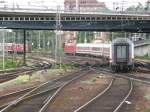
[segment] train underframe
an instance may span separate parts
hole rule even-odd
[[[118,63],[120,64],[116,64],[112,65],[111,63],[111,67],[113,71],[118,72],[127,72],[132,71],[134,67],[133,66],[132,64],[130,65],[123,63]]]

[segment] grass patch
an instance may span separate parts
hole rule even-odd
[[[12,59],[6,59],[4,65],[5,63],[5,69],[15,68],[19,66],[23,65],[23,61],[21,60],[16,60],[12,61]],[[3,67],[3,62],[4,61],[0,60],[0,68],[2,71]]]
[[[141,59],[146,60],[150,60],[150,57],[148,57],[148,54],[144,56],[136,56],[135,59]]]
[[[60,74],[64,72],[64,70],[62,69],[49,69],[48,72],[49,76],[50,75]]]
[[[150,108],[148,110],[147,108],[145,112],[150,112]]]
[[[148,95],[146,95],[145,98],[150,101],[150,94]]]
[[[7,82],[0,84],[0,88],[1,88],[5,87],[3,88],[8,87],[13,87],[17,85],[20,85],[24,83],[28,83],[30,80],[29,81],[29,76],[27,75],[20,75],[22,76],[18,76],[17,78]]]
[[[51,69],[62,69],[66,72],[69,70],[71,70],[75,67],[73,65],[69,64],[60,64],[62,65],[58,64],[55,64],[54,67],[53,65]]]
[[[96,82],[97,81],[97,77],[92,77],[91,80],[91,82]]]
[[[31,75],[26,74],[22,74],[22,75],[17,77],[17,78],[7,82],[0,84],[1,91],[2,90],[8,88],[13,88],[15,87],[16,89],[16,86],[19,87],[23,85],[23,86],[26,85],[30,85],[31,83],[31,85],[35,83],[37,84],[38,83],[40,84],[42,82],[48,81],[47,77],[48,78],[53,78],[51,79],[56,78],[58,77],[56,76],[67,75],[65,71],[63,70],[65,69],[47,69],[49,70],[45,71],[44,70],[36,72]]]
[[[28,75],[24,75],[17,77],[17,81],[18,80],[22,82],[28,82],[29,81],[29,77],[31,76]]]

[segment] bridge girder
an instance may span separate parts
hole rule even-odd
[[[93,14],[95,13],[86,14],[78,13],[80,14],[72,13],[61,13],[61,18],[60,16],[61,22],[61,30],[76,31],[118,31],[137,32],[150,32],[150,16],[148,15],[141,15],[135,14],[137,15],[127,14],[117,14],[119,15],[111,14]],[[2,13],[1,11],[0,16],[0,27],[5,27],[8,29],[30,29],[51,30],[55,30],[56,28],[56,13],[25,13],[21,12],[15,13],[11,12],[7,13],[6,12]]]
[[[138,21],[61,21],[61,30],[68,31],[111,31],[115,32],[118,31],[135,32],[150,32],[150,21],[144,21],[140,20]],[[6,27],[8,29],[27,29],[29,30],[33,29],[38,30],[55,30],[56,28],[56,22],[54,21],[0,21],[0,27]]]

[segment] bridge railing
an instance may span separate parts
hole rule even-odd
[[[56,13],[58,10],[56,6],[44,6],[28,5],[14,5],[16,6],[12,5],[1,5],[0,8],[0,12],[32,12],[47,13]],[[59,11],[61,13],[67,13],[82,14],[91,14],[89,13],[94,14],[110,14],[108,15],[113,14],[122,14],[120,15],[125,14],[126,16],[126,14],[130,15],[128,14],[141,15],[139,14],[143,15],[147,14],[149,15],[150,13],[146,11],[141,12],[133,11],[106,11],[108,12],[102,11],[96,11],[88,10],[88,13],[87,10],[81,10],[83,9],[77,10],[67,10],[63,7],[65,6],[60,6]]]

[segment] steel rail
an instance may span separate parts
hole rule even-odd
[[[85,109],[88,105],[92,103],[97,99],[107,92],[109,90],[113,83],[115,79],[113,78],[107,87],[95,97],[80,107],[73,112],[79,112]]]
[[[120,103],[113,112],[118,112],[123,105],[124,103],[128,98],[132,92],[133,90],[133,81],[130,79],[129,78],[130,84],[130,89],[128,93],[122,101],[121,103],[120,101]]]
[[[103,68],[99,68],[99,70],[98,70],[94,68],[92,68],[98,72],[109,73],[109,75],[117,76],[118,77],[122,78],[131,79],[131,80],[143,83],[150,85],[150,78],[147,78],[136,76],[131,73],[119,73],[121,74],[113,72],[109,69]]]
[[[26,73],[24,74],[29,74],[36,71],[42,70],[47,68],[52,64],[50,64],[43,62],[42,61],[43,65],[36,66],[38,65],[36,64],[35,64],[31,66],[28,68],[24,68],[17,70],[19,69],[6,71],[4,72],[3,70],[3,74],[4,73],[6,74],[0,75],[0,83],[13,79],[19,76],[20,75]]]
[[[13,102],[9,103],[9,105],[2,109],[0,112],[4,112],[10,109],[12,106],[17,104],[27,97],[30,96],[38,91],[38,89],[40,89],[44,87],[44,86],[53,85],[55,82],[56,84],[62,82],[60,81],[66,79],[65,81],[68,80],[70,80],[65,78],[69,78],[68,77],[72,79],[72,77],[75,77],[73,76],[80,72],[87,69],[88,68],[82,68],[84,69],[80,69],[79,71],[75,71],[77,72],[70,74],[72,75],[63,76],[59,78],[46,82],[42,84],[41,84],[32,90],[20,97],[16,100]]]
[[[74,112],[80,112],[85,111],[85,108],[86,110],[88,106],[93,103],[100,98],[103,97],[104,94],[106,94],[111,91],[109,91],[111,87],[112,90],[114,86],[112,86],[114,81],[116,80],[112,79],[112,80],[108,86],[107,88],[106,86],[106,89],[98,94],[98,95],[86,103],[82,106],[75,110]],[[114,110],[113,107],[115,106],[112,106],[113,111],[111,112],[118,112],[118,110],[122,107],[123,103],[124,103],[131,93],[133,88],[133,84],[131,80],[130,79],[126,79],[130,81],[130,84],[128,83],[130,85],[130,89],[129,90],[125,96],[124,98],[123,96],[123,101],[122,99],[118,105],[117,103],[117,106]],[[104,96],[104,97],[108,97],[106,96]]]
[[[54,100],[65,87],[74,81],[84,76],[90,72],[92,70],[90,69],[85,72],[81,73],[80,74],[80,75],[74,78],[67,82],[62,86],[54,93],[52,97],[51,96],[49,100],[47,100],[47,101],[43,107],[38,111],[41,112],[45,112],[48,107],[49,104],[53,101],[54,101]]]

